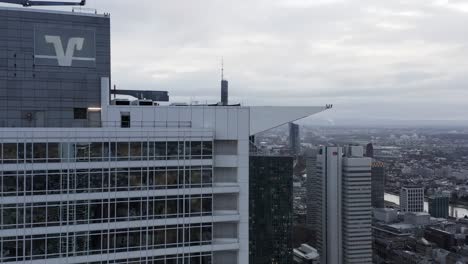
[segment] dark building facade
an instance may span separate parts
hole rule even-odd
[[[429,213],[432,217],[439,218],[448,218],[449,214],[449,197],[447,196],[433,196],[429,198]]]
[[[289,146],[292,154],[297,155],[299,154],[300,150],[300,142],[299,125],[293,123],[289,123]]]
[[[89,120],[99,124],[100,118],[99,111],[90,112],[88,108],[99,109],[101,96],[101,77],[110,77],[110,19],[108,15],[101,15],[65,12],[47,11],[19,8],[6,8],[0,7],[0,127],[76,127],[89,126]]]
[[[374,161],[372,164],[371,170],[372,186],[372,206],[375,208],[383,208],[385,207],[384,203],[385,203],[384,197],[385,193],[385,164],[382,162],[378,162]]]
[[[313,247],[318,247],[316,238],[316,234],[320,231],[318,230],[321,226],[321,220],[317,213],[318,208],[322,208],[322,197],[321,192],[317,192],[317,186],[322,186],[323,182],[321,177],[316,173],[317,167],[317,150],[311,150],[306,153],[306,173],[307,171],[306,189],[307,207],[306,222],[308,229],[312,231],[312,236],[309,242]]]
[[[249,209],[249,230],[250,246],[249,253],[250,263],[261,264],[268,264],[275,263],[288,264],[292,263],[292,240],[291,236],[292,232],[293,206],[293,158],[285,156],[251,156],[249,168],[250,173],[249,188],[249,198],[250,202]]]

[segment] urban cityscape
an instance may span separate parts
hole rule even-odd
[[[268,98],[254,98],[252,106],[242,101],[255,97],[255,89],[249,86],[243,95],[237,87],[245,81],[232,78],[223,56],[216,67],[214,88],[205,96],[189,60],[175,71],[155,70],[148,65],[133,65],[130,61],[144,49],[130,33],[138,29],[124,24],[141,20],[149,24],[143,9],[140,18],[121,6],[135,5],[120,1],[54,1],[0,0],[0,263],[23,264],[369,264],[468,264],[468,119],[426,120],[390,120],[376,116],[363,121],[364,115],[354,116],[349,108],[339,109],[346,94],[330,96],[287,95],[289,87],[281,88],[274,103]],[[436,2],[417,11],[392,12],[365,4],[352,4],[370,14],[405,18],[424,17],[426,12],[442,9],[459,10],[459,5]],[[270,3],[283,12],[323,11],[342,1],[297,2],[293,3]],[[157,1],[165,11],[186,14],[178,17],[189,25],[198,23],[188,14],[203,13],[190,3],[172,5]],[[191,80],[183,80],[180,90],[163,86],[173,72],[194,77],[194,87],[190,89]],[[127,20],[95,8],[115,4],[112,9],[132,17]],[[135,68],[159,81],[144,86]],[[122,61],[122,45],[126,48],[129,40],[134,41],[132,54]],[[182,47],[180,53],[200,52],[202,48],[192,43]],[[270,81],[289,84],[283,80],[296,76],[285,69],[285,73]],[[262,35],[246,42],[256,45],[273,39]],[[253,83],[259,82],[258,75],[244,65]],[[394,25],[377,25],[392,31],[403,29]],[[428,110],[415,107],[412,112],[424,112],[421,117],[429,116]],[[190,42],[191,36],[185,32],[180,39]],[[148,31],[144,36],[150,43],[154,36]],[[339,46],[349,36],[326,48]],[[433,106],[434,114],[445,111]],[[153,54],[143,52],[144,56],[154,59]],[[269,48],[263,47],[256,52],[266,52]],[[156,7],[146,1],[147,8]],[[245,17],[252,14],[245,8]],[[166,26],[178,28],[167,21]],[[273,40],[275,46],[283,41]]]

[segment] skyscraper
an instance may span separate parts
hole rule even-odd
[[[293,123],[289,123],[289,146],[292,154],[294,155],[298,155],[300,151],[300,138],[299,125]]]
[[[385,192],[385,164],[382,162],[373,161],[375,162],[372,162],[372,177],[371,175],[372,181],[372,206],[375,208],[384,208],[385,206],[385,202],[384,198]]]
[[[374,158],[374,148],[372,143],[370,143],[366,145],[366,154],[365,156],[367,157]]]
[[[133,101],[131,105],[122,105],[110,100],[110,16],[84,13],[12,8],[0,8],[0,58],[0,216],[0,263],[104,264],[111,263],[203,263],[226,264],[248,263],[249,183],[249,137],[270,128],[285,124],[301,117],[323,111],[326,107],[292,107],[288,108],[227,106],[158,106],[151,102]]]
[[[250,224],[249,228],[250,244],[250,263],[261,264],[281,263],[282,264],[291,264],[293,251],[292,242],[293,196],[293,158],[286,156],[250,156],[250,192],[250,208]]]
[[[429,198],[429,213],[432,217],[439,218],[448,218],[449,214],[449,197],[446,195],[434,195],[430,197]]]
[[[363,148],[359,146],[348,146],[344,148],[338,147],[322,147],[317,158],[317,172],[314,177],[320,177],[321,185],[314,186],[313,192],[320,194],[321,198],[320,206],[315,207],[318,221],[315,231],[317,238],[316,244],[321,256],[321,263],[334,264],[359,263],[372,263],[371,212],[371,158],[364,157]]]
[[[317,227],[321,227],[321,223],[320,221],[319,214],[316,213],[318,209],[322,207],[322,196],[320,192],[316,191],[322,184],[322,177],[317,177],[316,173],[317,169],[317,150],[310,150],[306,152],[306,169],[307,173],[306,188],[307,208],[306,219],[306,223],[308,228],[313,231],[313,236],[310,242],[312,246],[317,247],[316,241],[316,232],[318,232]]]
[[[225,106],[229,104],[229,83],[228,81],[223,79],[222,81],[221,79],[221,104]]]
[[[406,186],[401,189],[400,196],[400,208],[401,212],[424,212],[424,188],[419,186]]]

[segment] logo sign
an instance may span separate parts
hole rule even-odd
[[[43,27],[39,27],[35,29],[35,65],[70,67],[83,67],[92,68],[96,67],[96,50],[95,31],[89,30]]]

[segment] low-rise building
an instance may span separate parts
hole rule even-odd
[[[392,223],[397,221],[398,219],[398,214],[397,210],[388,208],[377,208],[373,210],[374,219],[381,222],[386,223]]]
[[[298,248],[293,250],[293,263],[298,264],[316,264],[320,263],[320,257],[318,251],[314,248],[310,246],[307,244],[303,244]]]
[[[430,224],[430,216],[428,213],[414,212],[409,212],[411,213],[406,213],[404,217],[404,221],[405,223],[419,226],[426,225]]]

